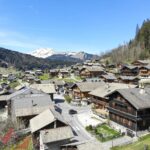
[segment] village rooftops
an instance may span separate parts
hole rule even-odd
[[[63,126],[65,127],[61,127],[52,129],[44,130],[40,131],[40,133],[43,143],[50,143],[64,140],[73,138],[74,136],[72,130],[70,126]]]
[[[30,128],[32,133],[33,133],[50,124],[57,120],[58,120],[64,123],[65,124],[67,124],[63,119],[59,113],[54,110],[54,108],[50,108],[52,109],[46,109],[46,110],[42,112],[38,115],[30,120]]]
[[[20,95],[33,94],[37,94],[44,93],[35,89],[25,87],[25,88],[22,89],[14,92],[14,93],[7,95],[0,95],[0,98],[1,100],[4,99],[7,101],[8,100],[10,100],[14,97],[16,97]]]
[[[106,83],[104,85],[97,88],[89,93],[91,95],[103,98],[107,96],[109,94],[113,92],[118,89],[120,89],[133,88],[137,86],[135,85],[131,85],[119,83],[108,83],[110,84]]]
[[[90,66],[92,67],[89,66],[84,67],[91,72],[95,72],[104,71],[104,70],[105,69],[100,66]],[[84,68],[83,67],[83,69],[84,69]],[[81,68],[81,70],[82,70],[82,69]]]
[[[140,89],[142,88],[131,88],[129,89],[120,89],[115,91],[119,93],[120,93],[129,103],[137,109],[139,110],[142,109],[150,108],[150,88]]]
[[[132,63],[133,64],[137,62],[138,62],[142,64],[147,64],[145,65],[150,64],[150,60],[137,60]]]
[[[52,79],[50,80],[44,80],[40,82],[43,84],[51,84],[60,85],[64,86],[65,85],[65,81],[61,80]]]
[[[72,89],[75,85],[76,86],[81,90],[79,91],[85,92],[89,92],[99,87],[104,86],[105,83],[103,82],[79,82],[81,83],[77,83],[72,86]]]
[[[131,80],[131,81],[139,78],[135,76],[119,76],[118,78],[122,79],[123,80]]]
[[[137,66],[129,65],[125,65],[121,68],[127,68],[131,70],[135,69],[139,69],[138,68]]]
[[[31,88],[41,91],[45,93],[50,94],[56,93],[54,84],[34,84],[30,85]]]
[[[140,69],[143,68],[150,70],[150,64],[145,66],[140,67]]]
[[[59,72],[59,69],[51,69],[50,71],[51,73],[54,72]]]
[[[29,116],[36,115],[40,113],[51,106],[52,105],[52,101],[49,95],[44,93],[42,94],[30,94],[24,95],[22,94],[18,96],[11,99],[12,101],[12,115],[13,113],[16,117]]]
[[[114,76],[116,75],[110,74],[105,74],[107,75],[102,75],[102,77],[108,80],[116,80],[118,79]]]

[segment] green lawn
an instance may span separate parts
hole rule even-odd
[[[46,73],[40,76],[39,77],[40,80],[48,80],[50,78],[48,73]]]
[[[150,134],[148,135],[147,135],[141,138],[136,142],[135,143],[124,146],[120,146],[112,148],[112,150],[144,150],[144,148],[144,145],[147,145],[148,147],[148,149],[145,149],[146,150],[150,150]]]
[[[69,95],[64,95],[65,100],[69,103],[73,100],[72,99]]]
[[[21,84],[17,81],[12,82],[10,83],[10,87],[13,88],[17,87],[17,86]]]
[[[101,125],[100,125],[95,128],[87,127],[86,129],[90,132],[96,136],[96,138],[102,142],[104,142],[117,138],[121,136],[121,134],[117,131],[111,128],[107,125],[105,124]]]

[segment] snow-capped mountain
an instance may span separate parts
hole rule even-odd
[[[55,54],[54,50],[50,48],[40,48],[30,53],[31,55],[37,57],[42,58],[46,58],[51,56]]]
[[[38,49],[30,53],[33,56],[42,58],[46,58],[54,60],[83,60],[92,59],[97,57],[97,55],[89,54],[82,51],[83,52],[56,52],[52,49],[48,48],[41,48],[39,49]]]

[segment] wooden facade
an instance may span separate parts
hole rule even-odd
[[[117,92],[116,92],[110,95],[110,97],[111,101],[110,101],[108,109],[109,109],[109,116],[111,121],[112,121],[136,132],[139,131],[145,130],[149,128],[150,124],[150,108],[148,109],[137,110],[134,106],[133,106],[123,97]]]
[[[83,92],[76,86],[74,86],[72,90],[72,94],[74,99],[77,98],[78,98],[82,100],[82,99],[86,99],[89,98],[89,94],[88,93],[90,92]]]
[[[144,66],[149,64],[150,62],[150,61],[146,60],[137,60],[131,63],[135,66]]]
[[[118,80],[119,83],[130,84],[136,84],[134,85],[138,84],[139,79],[137,78],[131,78],[133,79],[129,78],[123,78],[119,77]]]
[[[147,77],[150,76],[150,66],[142,66],[144,67],[140,67],[139,70],[139,75],[143,77]]]
[[[120,71],[120,74],[124,76],[137,76],[139,72],[139,71],[138,67],[133,67],[123,66]]]
[[[98,71],[94,70],[96,71],[89,70],[86,68],[82,68],[84,69],[81,69],[79,73],[81,77],[86,78],[98,77],[103,74],[103,71],[96,70]]]
[[[108,117],[108,108],[107,110],[109,103],[107,98],[103,98],[95,96],[91,96],[90,102],[94,104],[93,113],[98,114],[96,115],[100,116],[104,118]]]

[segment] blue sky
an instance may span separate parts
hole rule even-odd
[[[128,41],[135,36],[135,29],[137,24],[141,25],[144,19],[150,18],[150,1],[148,0],[0,0],[0,47],[8,48],[22,52],[29,52],[42,47],[48,48],[52,48],[57,51],[81,51],[81,50],[92,53],[99,54],[106,51],[116,47],[120,44]]]

